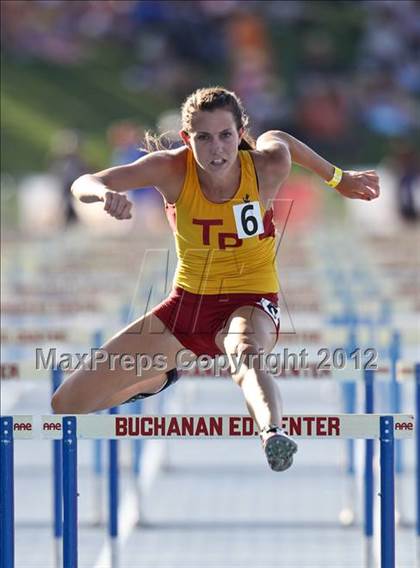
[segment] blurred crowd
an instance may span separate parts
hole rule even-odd
[[[14,0],[2,3],[3,19],[2,40],[7,49],[24,57],[45,59],[65,65],[88,59],[90,51],[97,40],[113,40],[132,47],[138,55],[138,65],[130,66],[122,76],[128,87],[142,89],[145,85],[170,91],[182,97],[195,85],[194,71],[201,75],[203,70],[219,68],[229,79],[230,87],[239,92],[253,117],[255,130],[259,131],[275,121],[303,131],[308,137],[331,142],[346,136],[355,118],[379,135],[394,136],[408,135],[420,121],[420,113],[416,97],[420,96],[420,7],[418,2],[407,0],[397,2],[381,0],[339,3],[329,2],[317,3],[298,0],[277,2],[230,0],[141,0],[137,1],[113,0],[38,0],[24,1]],[[284,39],[294,36],[300,40],[291,61],[285,61]]]
[[[88,60],[100,41],[116,42],[129,49],[135,56],[120,73],[121,88],[140,92],[147,89],[172,93],[175,107],[196,87],[218,82],[236,91],[242,99],[251,117],[252,133],[257,135],[266,129],[278,128],[293,133],[335,162],[349,154],[352,163],[365,163],[372,144],[383,149],[384,156],[390,153],[405,177],[409,168],[410,176],[418,179],[420,124],[420,4],[414,0],[388,0],[336,2],[227,0],[71,0],[2,1],[2,43],[8,52],[21,59],[41,59],[64,65],[74,65]],[[129,157],[114,154],[114,162],[121,161]],[[113,145],[118,133],[109,134]]]

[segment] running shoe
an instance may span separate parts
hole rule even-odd
[[[281,428],[271,425],[261,430],[260,435],[264,450],[269,464],[272,470],[279,472],[287,470],[293,464],[293,456],[297,449],[297,445]]]

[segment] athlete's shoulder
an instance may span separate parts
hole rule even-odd
[[[260,194],[263,197],[272,198],[289,174],[290,170],[290,161],[281,148],[267,148],[262,150],[258,149],[249,151],[253,160],[258,179]]]
[[[135,162],[139,164],[141,163],[150,162],[157,164],[166,170],[171,170],[171,168],[176,168],[180,164],[185,163],[188,149],[185,145],[181,147],[172,149],[166,149],[156,150],[147,154]]]
[[[251,156],[256,167],[262,170],[272,170],[277,168],[279,171],[283,170],[285,166],[289,165],[290,161],[287,148],[279,147],[270,147],[272,148],[257,149],[248,151]]]
[[[258,176],[277,175],[281,174],[284,170],[285,164],[282,158],[281,154],[268,150],[250,150],[249,153],[252,158],[255,168],[257,172]]]
[[[182,145],[181,147],[173,149],[161,151],[162,159],[162,167],[164,168],[165,172],[164,178],[158,188],[169,203],[173,203],[177,201],[182,189],[185,177],[187,165],[188,147]]]
[[[167,157],[168,162],[172,168],[176,170],[180,169],[185,171],[187,158],[189,150],[187,146],[182,146],[180,147],[164,151]]]

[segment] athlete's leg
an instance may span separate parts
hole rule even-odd
[[[177,353],[184,347],[154,314],[149,313],[132,323],[104,344],[100,350],[107,353],[107,361],[97,362],[95,368],[77,369],[63,383],[53,396],[52,407],[56,413],[88,413],[118,405],[140,392],[145,393],[155,393],[166,383],[166,372],[176,367]],[[122,355],[132,356],[131,358],[121,359]],[[134,360],[134,365],[129,364]],[[150,361],[152,366],[148,368]]]
[[[241,387],[248,410],[260,429],[270,424],[281,425],[282,413],[282,403],[279,389],[270,373],[266,371],[261,363],[261,356],[271,352],[277,341],[277,334],[275,324],[268,314],[258,308],[250,306],[245,306],[236,310],[229,319],[225,327],[216,337],[216,341],[228,356],[234,381]]]
[[[283,471],[289,468],[293,462],[293,455],[297,449],[297,444],[281,430],[282,414],[282,404],[279,390],[272,376],[265,369],[260,356],[271,352],[277,342],[277,334],[274,322],[269,315],[257,308],[246,306],[235,311],[230,318],[224,330],[216,337],[216,341],[223,341],[224,350],[230,360],[232,375],[236,383],[241,387],[248,408],[258,427],[266,456],[270,467],[276,471]]]

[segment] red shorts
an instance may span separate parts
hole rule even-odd
[[[254,306],[266,312],[273,320],[276,326],[277,336],[279,332],[279,309],[277,305],[278,297],[276,293],[242,294],[244,293],[232,294],[200,295],[191,293],[177,286],[164,301],[151,310],[184,346],[198,356],[204,354],[212,357],[223,354],[215,342],[216,335],[222,329],[233,312],[243,306]]]

